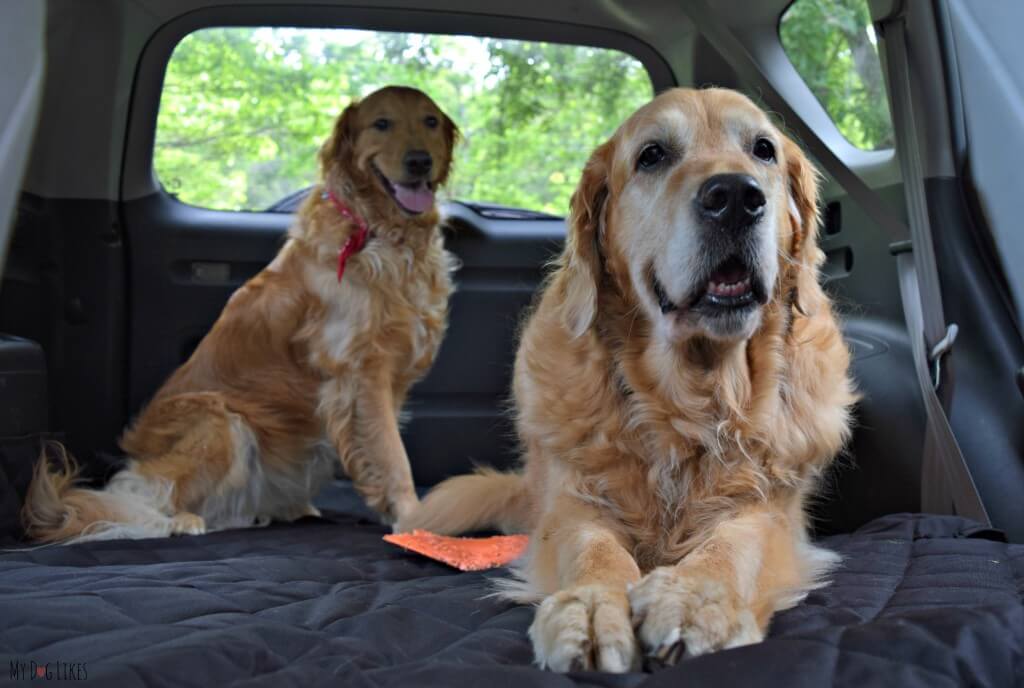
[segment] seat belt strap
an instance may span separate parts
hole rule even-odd
[[[921,502],[923,511],[942,513],[955,512],[991,527],[990,520],[951,427],[937,390],[941,384],[952,385],[949,375],[943,377],[941,363],[956,337],[956,324],[946,325],[926,199],[923,171],[912,104],[904,12],[900,11],[881,22],[885,44],[886,65],[892,101],[897,153],[901,168],[907,207],[911,250],[897,255],[900,291],[918,380],[927,417],[927,427],[922,458]]]
[[[915,258],[912,253],[903,253],[897,256],[900,290],[904,312],[910,334],[912,352],[917,376],[926,412],[927,424],[922,460],[921,502],[922,512],[947,513],[953,512],[991,527],[990,520],[952,430],[936,390],[924,339],[924,319]]]

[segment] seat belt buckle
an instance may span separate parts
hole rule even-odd
[[[912,252],[913,248],[912,241],[908,239],[905,240],[895,241],[889,244],[889,251],[891,256],[897,256],[903,253]]]
[[[958,334],[959,327],[954,323],[947,324],[945,335],[937,342],[932,347],[928,356],[932,375],[933,389],[938,390],[941,380],[941,360],[952,348]]]

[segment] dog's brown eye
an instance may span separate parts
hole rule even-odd
[[[755,142],[753,148],[753,155],[759,159],[766,162],[773,162],[776,158],[775,148],[772,142],[765,138],[758,138]]]
[[[390,121],[385,118],[380,118],[373,122],[373,127],[380,131],[386,131],[390,126]]]
[[[427,127],[432,129],[438,127],[439,121],[437,117],[431,115],[425,118],[424,122]]]
[[[650,143],[643,148],[637,160],[637,169],[649,169],[657,165],[664,160],[666,156],[665,151],[658,143]]]

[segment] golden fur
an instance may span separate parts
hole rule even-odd
[[[387,519],[396,519],[417,504],[409,463],[398,430],[398,415],[410,385],[423,376],[432,363],[445,330],[453,260],[444,249],[431,191],[447,179],[457,129],[425,94],[410,88],[388,87],[346,108],[320,153],[323,182],[305,201],[282,249],[272,263],[233,294],[216,323],[187,362],[170,377],[123,436],[121,446],[132,459],[102,492],[74,486],[72,462],[65,458],[63,471],[54,473],[40,460],[22,517],[30,538],[60,542],[75,537],[151,536],[249,525],[315,513],[310,501],[340,462],[370,505]],[[428,152],[433,168],[408,183],[432,200],[427,212],[412,214],[399,206],[393,185],[412,174],[404,161],[409,151]],[[342,282],[336,276],[339,249],[356,229],[324,196],[329,189],[367,223],[371,231],[365,249],[349,258]]]
[[[686,656],[761,640],[774,611],[794,604],[827,573],[836,556],[808,543],[804,505],[823,470],[849,437],[849,411],[856,398],[848,373],[849,356],[828,299],[816,279],[823,256],[817,245],[817,176],[805,156],[748,99],[732,91],[676,89],[663,94],[629,118],[590,158],[574,197],[566,247],[522,335],[513,376],[518,432],[526,456],[522,474],[487,473],[454,478],[436,488],[399,528],[425,527],[444,532],[493,527],[531,531],[531,545],[510,591],[520,599],[543,599],[530,630],[537,662],[559,672],[581,667],[621,672],[639,666],[643,654],[668,664]],[[665,314],[650,286],[653,275],[676,300],[692,286],[703,255],[720,239],[694,220],[695,194],[704,181],[722,172],[750,175],[765,192],[764,215],[747,244],[761,258],[755,274],[767,276],[763,303],[739,316],[713,319],[682,307]],[[653,173],[639,168],[638,155],[650,141],[661,141],[669,156]],[[750,148],[759,136],[775,145],[774,161],[755,159]]]

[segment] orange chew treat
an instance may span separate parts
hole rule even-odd
[[[415,530],[411,533],[391,534],[382,537],[385,541],[444,563],[463,571],[479,571],[506,565],[522,555],[526,548],[528,540],[526,535],[497,536],[482,538],[463,538],[443,536],[422,530]]]

